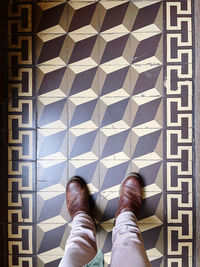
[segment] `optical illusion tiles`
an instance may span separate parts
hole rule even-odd
[[[87,1],[54,2],[48,1],[19,3],[9,5],[8,77],[9,81],[9,223],[8,231],[9,245],[9,266],[28,266],[49,267],[57,266],[63,254],[65,243],[71,229],[71,221],[67,212],[65,202],[65,185],[70,176],[79,175],[85,179],[90,191],[97,228],[97,243],[104,253],[105,267],[110,263],[113,220],[117,209],[120,184],[125,175],[131,171],[139,172],[143,178],[143,208],[138,219],[148,256],[153,266],[193,266],[193,227],[192,128],[192,98],[193,94],[192,75],[192,1],[182,1]]]

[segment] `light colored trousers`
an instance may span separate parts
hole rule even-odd
[[[112,242],[113,244],[111,258],[111,267],[119,267],[123,266],[130,267],[152,267],[147,257],[140,231],[137,225],[137,220],[134,214],[130,211],[124,211],[119,214],[116,220],[116,223],[113,229]],[[94,223],[90,216],[84,213],[80,213],[74,217],[73,222],[71,233],[66,243],[64,255],[58,267],[81,267],[88,263],[96,256],[97,252],[96,237],[96,233]]]

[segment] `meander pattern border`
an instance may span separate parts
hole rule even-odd
[[[25,264],[30,267],[35,266],[34,261],[34,220],[35,216],[34,205],[35,200],[34,195],[35,186],[34,179],[34,167],[36,143],[35,136],[35,127],[34,114],[35,110],[34,106],[35,104],[33,96],[33,76],[34,70],[32,52],[33,54],[32,11],[32,0],[23,1],[10,1],[8,5],[8,36],[7,40],[8,58],[8,71],[7,75],[8,79],[8,255],[8,266],[21,266]]]
[[[165,36],[165,86],[166,94],[165,107],[166,111],[165,114],[166,132],[165,130],[166,142],[165,150],[166,156],[166,163],[164,172],[166,184],[165,185],[166,193],[165,204],[167,207],[166,217],[165,218],[167,222],[165,231],[166,249],[165,248],[166,256],[165,266],[171,267],[176,266],[180,267],[183,266],[195,266],[193,260],[194,256],[195,222],[193,218],[194,214],[193,199],[194,198],[193,191],[194,180],[193,173],[193,153],[192,149],[193,141],[193,95],[194,91],[193,78],[193,23],[192,19],[193,11],[193,1],[188,0],[180,1],[165,1],[165,27],[166,31]]]

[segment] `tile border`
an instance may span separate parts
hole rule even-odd
[[[34,224],[35,216],[35,212],[34,208],[35,196],[34,177],[32,168],[36,153],[36,140],[35,136],[36,132],[34,122],[36,109],[33,94],[33,85],[34,73],[32,49],[33,44],[32,27],[32,12],[32,0],[20,2],[13,4],[12,0],[8,6],[8,38],[7,42],[8,58],[8,71],[7,75],[8,83],[8,266],[20,266],[25,263],[30,267],[34,266],[35,242],[35,228]],[[27,24],[22,19],[22,15],[24,11],[27,13]]]
[[[194,200],[194,187],[193,166],[194,168],[192,145],[193,147],[193,96],[194,92],[193,73],[193,23],[192,19],[193,11],[193,3],[189,0],[183,1],[179,0],[177,1],[165,1],[164,4],[165,23],[164,28],[167,31],[164,33],[165,47],[165,74],[164,76],[166,100],[165,105],[165,123],[166,127],[165,134],[166,135],[165,154],[166,161],[164,174],[166,195],[165,202],[167,209],[165,216],[166,223],[165,234],[165,239],[167,243],[165,249],[166,256],[165,265],[169,267],[175,264],[179,264],[176,266],[194,266],[191,259],[195,255],[194,251],[195,227],[188,229],[188,233],[184,227],[183,221],[188,219],[188,225],[195,225],[194,217],[195,213],[193,206]],[[177,247],[173,247],[173,238],[177,238],[178,242]],[[186,94],[185,102],[182,98],[183,89]],[[171,47],[174,42],[176,43],[175,47]],[[177,140],[175,142],[172,147],[173,140]],[[187,258],[182,255],[186,254]],[[184,190],[185,186],[187,190]]]

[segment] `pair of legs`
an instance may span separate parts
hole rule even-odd
[[[137,225],[136,215],[141,208],[142,196],[141,192],[140,177],[134,173],[128,176],[122,184],[120,194],[119,207],[115,217],[115,225],[113,229],[112,243],[113,243],[111,258],[111,267],[119,267],[123,266],[130,267],[134,266],[141,267],[151,267],[145,251],[140,231]],[[66,190],[66,202],[70,215],[73,220],[72,226],[72,230],[66,244],[64,255],[58,267],[82,267],[91,261],[97,255],[96,234],[95,226],[89,206],[87,189],[85,184],[81,179],[74,177],[68,182]]]

